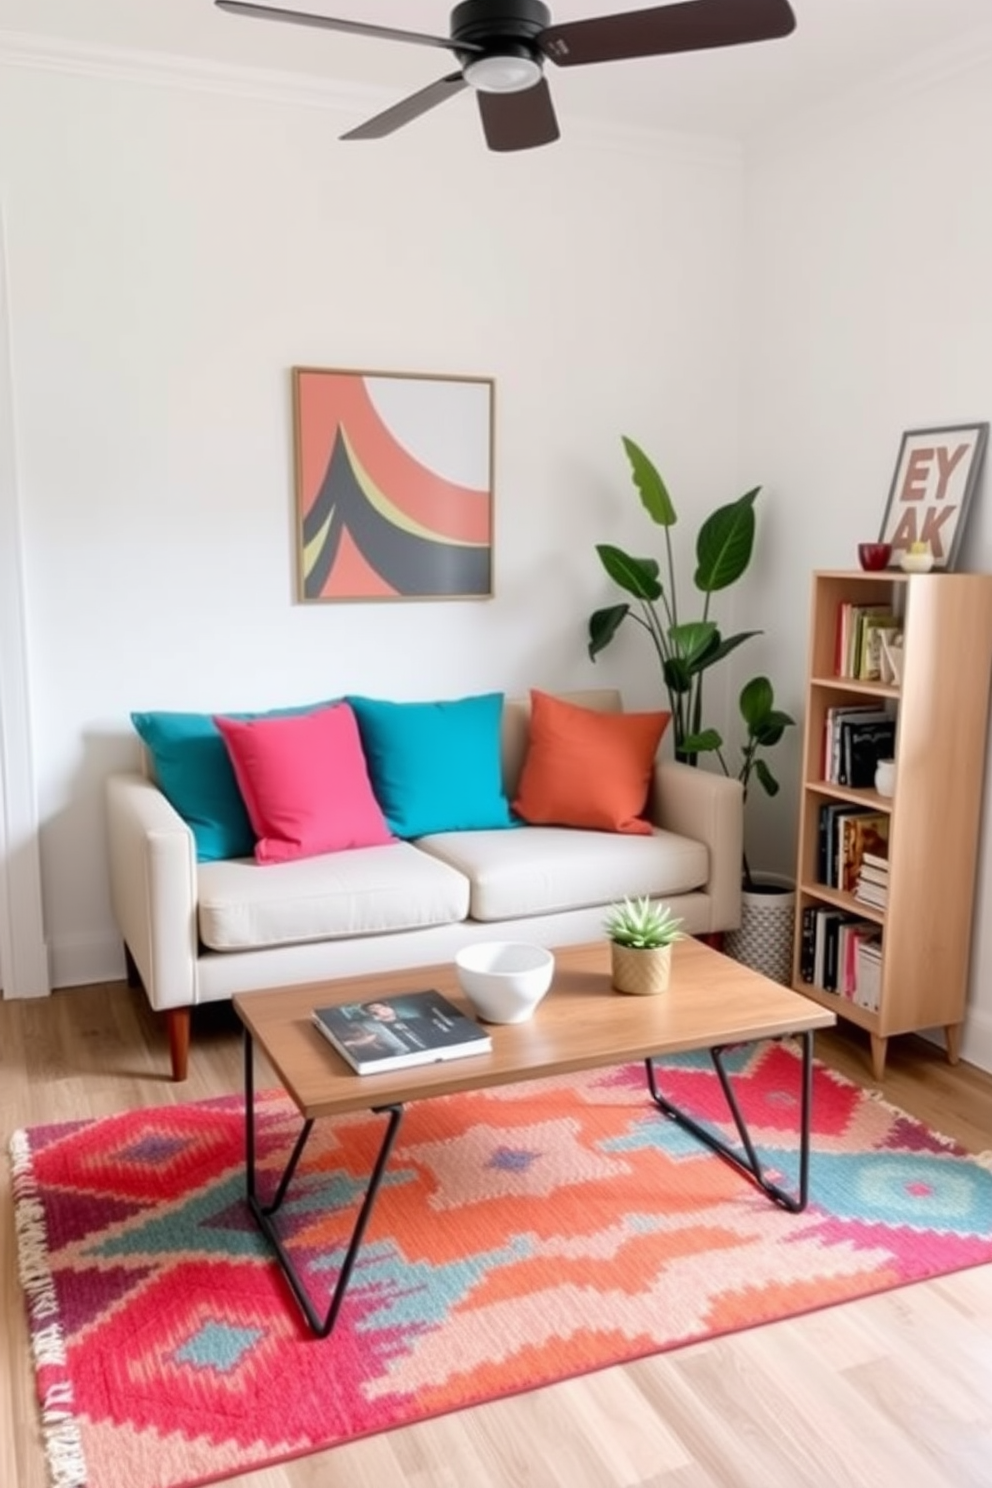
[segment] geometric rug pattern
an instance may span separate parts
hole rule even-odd
[[[992,1175],[987,1164],[816,1064],[809,1205],[803,1214],[789,1214],[655,1109],[639,1064],[414,1103],[406,1111],[336,1326],[324,1341],[312,1337],[244,1202],[244,1116],[240,1097],[124,1112],[113,1117],[40,1126],[16,1133],[11,1143],[21,1277],[29,1318],[39,1403],[52,1480],[60,1488],[187,1488],[379,1431],[694,1342],[992,1260]],[[317,1123],[280,1214],[280,1231],[323,1312],[383,1130],[384,1117],[370,1112]],[[800,1061],[790,1043],[776,1042],[730,1050],[724,1059],[756,1147],[771,1175],[790,1189],[795,1183]],[[658,1086],[667,1097],[734,1140],[719,1084],[705,1053],[658,1061]],[[257,1161],[264,1193],[281,1173],[300,1122],[282,1091],[258,1095]]]

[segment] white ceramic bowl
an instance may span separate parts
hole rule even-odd
[[[517,1023],[528,1020],[550,987],[554,969],[554,956],[549,950],[535,944],[502,941],[479,943],[467,946],[456,954],[455,965],[459,982],[480,1018],[492,1023]]]

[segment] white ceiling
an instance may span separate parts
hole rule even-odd
[[[954,65],[978,53],[992,54],[992,5],[989,0],[792,0],[798,27],[789,38],[731,49],[570,69],[546,68],[564,131],[569,117],[741,138],[782,123],[811,107],[833,103],[850,93],[882,85],[890,77]],[[6,33],[68,43],[195,59],[213,64],[260,68],[373,89],[376,104],[393,101],[455,69],[446,51],[247,19],[222,13],[208,0],[0,0],[0,57]],[[266,0],[273,4],[444,36],[448,34],[448,0]],[[559,0],[551,6],[557,22],[641,7],[637,0]]]

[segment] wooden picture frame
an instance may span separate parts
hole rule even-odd
[[[929,541],[936,569],[953,570],[956,564],[970,503],[979,476],[988,436],[989,422],[916,429],[903,432],[879,539],[892,545],[891,566],[896,566],[914,541]]]
[[[297,367],[292,369],[299,600],[303,603],[408,599],[483,598],[492,597],[494,381],[490,378]]]

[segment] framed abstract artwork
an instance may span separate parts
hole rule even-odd
[[[892,545],[891,564],[896,566],[914,542],[929,543],[935,569],[954,570],[970,503],[980,472],[989,429],[987,421],[969,424],[912,430],[903,433],[879,539]]]
[[[413,599],[486,598],[492,595],[494,383],[492,379],[297,367],[292,372],[293,390],[299,599],[304,602]]]

